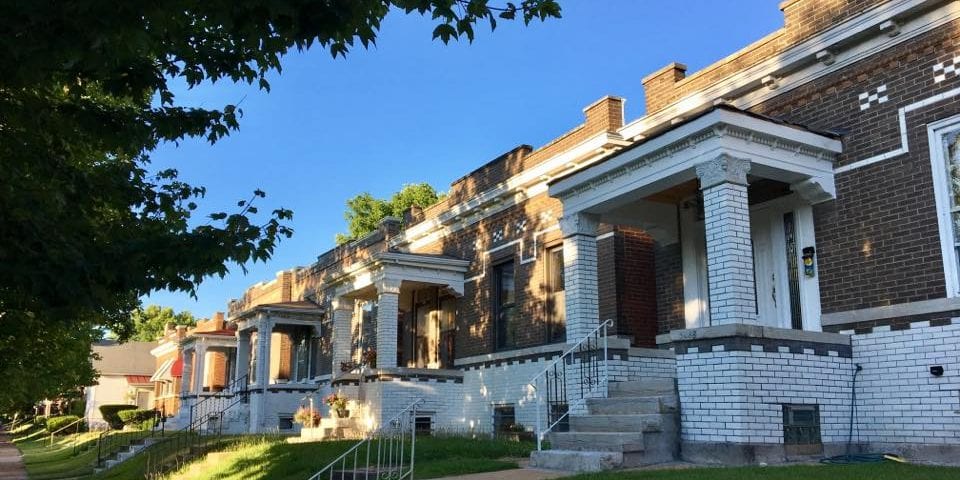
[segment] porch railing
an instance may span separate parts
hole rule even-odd
[[[116,456],[122,451],[128,449],[133,446],[143,444],[149,438],[163,435],[163,423],[161,420],[159,411],[154,410],[153,421],[149,428],[140,430],[127,431],[119,430],[106,430],[100,433],[96,441],[97,452],[96,467],[105,467],[106,461]]]
[[[309,480],[320,480],[325,478],[329,480],[412,480],[415,465],[416,443],[416,418],[418,407],[425,401],[421,398],[407,406],[396,416],[372,432],[322,469],[309,478]]]
[[[608,368],[608,339],[607,330],[613,326],[613,321],[609,318],[586,335],[530,380],[529,385],[536,400],[536,427],[537,449],[541,450],[544,436],[563,422],[572,410],[584,408],[587,398],[606,397],[609,377]]]
[[[249,388],[248,384],[249,382],[248,375],[242,375],[229,383],[223,390],[213,393],[194,404],[190,406],[188,426],[193,426],[195,422],[199,422],[197,428],[201,430],[204,426],[203,421],[213,418],[221,418],[223,412],[235,404],[241,402],[246,403],[248,400]]]

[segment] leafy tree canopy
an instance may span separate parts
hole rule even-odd
[[[0,407],[18,399],[51,396],[90,377],[89,344],[105,328],[126,339],[134,332],[130,315],[143,295],[156,290],[194,292],[199,282],[212,275],[224,276],[230,267],[270,258],[279,240],[292,234],[289,209],[277,208],[261,213],[255,203],[266,195],[257,189],[233,211],[211,213],[198,222],[194,217],[206,189],[179,181],[176,169],[151,173],[149,153],[160,144],[198,137],[214,143],[238,128],[242,112],[234,105],[206,109],[177,103],[171,84],[185,82],[189,87],[220,80],[251,83],[269,91],[266,74],[280,70],[283,54],[317,45],[336,57],[345,55],[352,47],[374,44],[383,18],[392,11],[420,14],[434,19],[433,37],[445,42],[461,38],[473,40],[475,25],[519,18],[526,22],[560,16],[557,0],[528,0],[492,6],[485,0],[161,0],[150,2],[54,1],[0,2],[0,172],[0,352],[0,369],[5,370],[5,388],[0,391]],[[51,371],[62,377],[45,384]]]
[[[171,323],[177,325],[196,326],[197,322],[196,318],[188,311],[174,312],[173,308],[154,305],[150,305],[145,308],[139,308],[133,311],[131,315],[134,332],[131,337],[132,340],[143,341],[156,341],[163,333],[167,324]]]
[[[379,199],[366,192],[357,195],[346,202],[347,208],[344,215],[347,222],[348,234],[337,233],[335,240],[337,244],[342,244],[362,237],[375,230],[381,221],[386,217],[390,216],[401,218],[406,210],[415,205],[423,208],[428,207],[443,199],[445,195],[436,191],[429,183],[406,184],[388,199]]]

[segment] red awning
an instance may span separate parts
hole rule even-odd
[[[173,377],[182,377],[183,365],[183,357],[181,353],[173,364],[170,371],[170,375]]]
[[[126,377],[128,384],[141,385],[153,383],[151,381],[151,377],[147,375],[126,375]]]

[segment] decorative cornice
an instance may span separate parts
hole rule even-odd
[[[725,153],[723,153],[712,160],[699,164],[695,167],[696,173],[700,181],[700,188],[703,190],[725,183],[747,186],[747,174],[750,170],[751,165],[748,159],[737,158]]]

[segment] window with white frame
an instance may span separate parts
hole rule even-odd
[[[960,296],[960,116],[930,125],[930,150],[934,181],[945,276],[948,296],[953,297]]]

